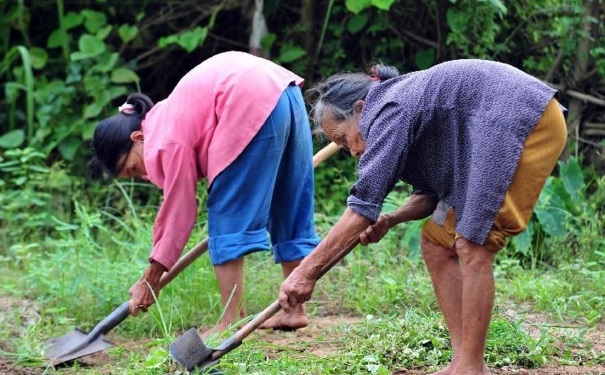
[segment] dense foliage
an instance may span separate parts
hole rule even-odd
[[[182,75],[205,58],[226,50],[249,50],[269,58],[305,77],[307,88],[320,78],[340,71],[361,71],[377,60],[397,67],[403,72],[426,68],[440,62],[461,58],[485,58],[513,64],[560,89],[562,103],[569,108],[569,145],[541,196],[527,231],[515,238],[497,258],[498,299],[485,357],[491,366],[540,366],[557,356],[562,363],[604,363],[605,354],[585,345],[584,334],[561,334],[545,323],[538,339],[521,325],[522,306],[516,302],[527,302],[552,321],[592,325],[601,321],[605,303],[605,176],[605,3],[595,0],[293,0],[210,0],[120,1],[114,0],[50,1],[0,0],[0,151],[0,270],[4,277],[0,293],[35,299],[42,307],[38,319],[27,319],[19,310],[0,315],[0,323],[8,328],[0,334],[0,357],[10,354],[19,363],[40,364],[42,340],[73,329],[74,321],[91,325],[122,302],[129,286],[145,266],[151,240],[151,225],[161,198],[159,191],[149,184],[134,181],[99,184],[87,178],[88,143],[98,120],[113,114],[129,92],[142,91],[157,101],[166,96]],[[419,260],[418,239],[421,222],[411,222],[391,231],[380,244],[357,249],[325,277],[308,308],[312,312],[367,315],[366,323],[327,338],[327,342],[346,334],[345,343],[337,343],[339,352],[328,358],[309,355],[301,360],[305,347],[278,348],[278,359],[268,358],[262,344],[244,348],[228,361],[233,373],[339,373],[386,374],[396,367],[443,366],[451,357],[442,320],[434,314],[435,303],[427,274]],[[211,264],[205,256],[162,291],[161,299],[144,318],[127,320],[117,334],[161,337],[156,341],[128,350],[121,346],[111,353],[113,373],[169,373],[166,348],[174,333],[195,324],[214,325],[221,311]],[[323,236],[343,209],[348,188],[355,178],[355,160],[341,152],[316,169],[316,226]],[[259,311],[274,299],[281,275],[259,253],[249,257],[247,279],[252,295],[248,311]],[[383,210],[392,211],[407,201],[411,189],[401,183],[387,198]],[[205,212],[202,208],[190,246],[205,236]],[[203,182],[197,191],[201,208],[206,197]],[[77,366],[65,373],[84,373]]]
[[[364,70],[377,59],[396,66],[403,72],[425,68],[445,60],[473,57],[498,60],[517,66],[562,89],[561,101],[569,108],[570,143],[565,158],[573,154],[586,175],[584,193],[596,190],[595,179],[605,168],[603,160],[604,113],[605,51],[605,6],[597,1],[516,0],[507,2],[496,0],[473,1],[439,0],[348,0],[344,2],[309,0],[290,2],[266,0],[262,10],[266,26],[258,37],[258,1],[178,1],[131,3],[103,0],[71,3],[60,0],[55,2],[4,1],[0,3],[0,49],[4,58],[0,63],[0,75],[5,81],[0,99],[0,168],[3,178],[0,188],[7,203],[15,194],[21,197],[19,203],[9,204],[0,221],[6,223],[9,218],[24,220],[24,233],[8,231],[11,236],[22,237],[30,229],[52,227],[51,214],[71,213],[70,199],[83,199],[96,204],[116,200],[115,205],[120,206],[121,195],[91,183],[85,178],[88,144],[97,121],[112,114],[129,92],[141,90],[157,101],[166,96],[182,74],[208,56],[229,49],[250,50],[251,34],[257,35],[260,45],[255,51],[282,64],[305,77],[308,85],[320,78],[339,71]],[[326,167],[317,171],[318,212],[332,216],[339,213],[354,175],[354,160],[343,154],[330,160]],[[145,189],[135,197],[143,202],[157,202],[157,191]],[[64,179],[46,177],[49,171],[66,174]],[[29,221],[21,214],[28,209],[33,215]],[[46,189],[39,186],[41,179],[49,182]]]

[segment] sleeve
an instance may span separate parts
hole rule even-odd
[[[359,161],[358,170],[358,179],[350,190],[350,195],[347,200],[347,206],[357,213],[373,221],[377,219],[380,214],[384,200],[394,187],[406,162],[409,147],[412,122],[410,116],[395,103],[389,103],[382,108],[373,119],[368,119],[370,123],[365,137],[366,147]],[[360,129],[364,126],[360,120]]]
[[[163,194],[164,199],[160,208],[153,227],[153,249],[149,259],[164,265],[168,270],[172,268],[180,256],[189,238],[197,217],[197,204],[196,197],[197,175],[195,152],[189,147],[177,144],[172,144],[166,149],[161,151],[161,165],[165,176]]]

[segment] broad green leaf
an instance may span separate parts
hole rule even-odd
[[[280,55],[277,59],[282,63],[288,63],[296,60],[302,57],[306,54],[305,50],[298,46],[290,45],[284,45],[280,50]]]
[[[112,71],[115,67],[118,61],[119,57],[118,53],[108,53],[101,55],[94,67],[95,71],[106,73]]]
[[[28,166],[28,169],[34,171],[38,173],[44,173],[48,174],[50,169],[44,166],[42,166],[33,164]]]
[[[27,177],[26,176],[22,176],[13,180],[13,183],[16,185],[22,185],[27,181]]]
[[[419,255],[420,251],[421,229],[425,222],[424,220],[419,220],[405,223],[405,233],[403,237],[403,243],[407,246],[409,253],[415,256]]]
[[[81,14],[73,12],[69,12],[64,16],[63,21],[63,25],[66,30],[68,30],[77,26],[81,24],[84,18]]]
[[[507,11],[507,9],[503,2],[499,0],[483,0],[481,1],[486,2],[491,5],[492,8],[500,15],[506,15]]]
[[[127,68],[118,68],[112,72],[111,77],[111,81],[115,83],[123,83],[138,82],[140,79],[138,75],[132,70]]]
[[[92,139],[97,124],[96,123],[91,121],[86,121],[88,122],[85,122],[82,128],[82,139],[86,141]]]
[[[36,69],[40,69],[43,68],[46,64],[48,60],[48,53],[44,49],[36,47],[32,47],[29,51],[32,67]]]
[[[347,23],[347,29],[351,34],[355,34],[362,30],[365,26],[366,25],[368,20],[368,16],[365,12],[361,14],[356,14],[350,18],[349,19]]]
[[[204,28],[198,27],[190,31],[185,32],[180,35],[178,39],[178,44],[184,49],[188,52],[192,52],[193,51],[204,43],[208,33],[208,29]]]
[[[549,176],[534,211],[545,233],[555,238],[560,238],[566,235],[566,223],[571,214],[567,211],[564,198],[560,197],[556,186],[558,182]]]
[[[69,160],[73,160],[76,152],[82,141],[74,137],[68,137],[61,142],[58,147],[60,153],[65,159]]]
[[[0,147],[5,149],[14,148],[21,146],[25,139],[25,135],[24,130],[20,129],[16,129],[4,134],[4,135],[0,136]]]
[[[107,90],[105,90],[109,93],[110,100],[118,98],[124,96],[128,94],[128,91],[126,87],[122,86],[117,86],[115,85]]]
[[[107,24],[107,19],[104,13],[90,10],[84,10],[80,13],[85,17],[84,25],[88,32],[92,33],[96,33],[98,31]]]
[[[110,91],[104,90],[96,92],[93,96],[93,100],[96,104],[102,108],[104,108],[109,104],[111,100],[111,96],[109,92]]]
[[[118,29],[118,34],[120,37],[123,43],[126,43],[130,41],[135,38],[138,33],[138,27],[135,25],[122,24]]]
[[[536,207],[535,212],[542,227],[545,233],[554,238],[563,238],[566,234],[565,224],[566,220],[566,212],[556,208],[552,207]]]
[[[71,61],[77,61],[85,59],[92,57],[90,54],[79,51],[78,51],[70,54],[70,57]]]
[[[269,51],[270,51],[276,39],[276,34],[272,33],[267,33],[261,40],[261,45],[264,50]]]
[[[106,45],[100,40],[94,36],[89,34],[85,34],[80,37],[78,42],[79,48],[81,53],[86,57],[93,57],[102,54],[106,49]]]
[[[47,40],[47,48],[58,48],[62,46],[63,42],[69,39],[68,35],[66,31],[61,29],[55,29],[49,36]]]
[[[109,25],[99,29],[95,34],[95,35],[98,39],[103,40],[113,31],[113,27]]]
[[[566,189],[574,201],[581,199],[585,199],[582,193],[585,188],[585,183],[583,174],[581,169],[575,157],[571,157],[566,163],[562,161],[558,162],[561,178]]]
[[[345,0],[345,5],[347,9],[351,12],[355,14],[357,14],[372,4],[372,0]]]
[[[396,0],[371,0],[371,4],[376,7],[382,10],[389,10],[391,6],[395,1]]]
[[[99,75],[89,75],[84,78],[83,82],[85,91],[91,93],[96,93],[100,92],[105,91],[107,84],[106,79]]]
[[[5,161],[0,163],[0,169],[2,169],[4,171],[6,171],[8,167],[9,168],[17,166],[20,164],[18,160],[8,160],[10,161]],[[17,170],[15,169],[10,169],[13,170]]]
[[[447,23],[451,30],[455,32],[461,32],[464,30],[464,26],[466,22],[466,18],[464,13],[449,9],[446,14]]]
[[[171,44],[173,44],[177,43],[178,39],[178,36],[176,35],[168,35],[170,36],[162,37],[158,40],[158,46],[161,47],[165,47]]]
[[[88,119],[91,118],[97,117],[101,112],[103,110],[103,106],[100,105],[95,102],[94,102],[87,105],[84,110],[84,118]]]
[[[418,69],[426,69],[432,66],[435,60],[435,50],[432,48],[428,48],[430,49],[422,50],[418,51],[415,56],[415,65],[416,65]]]
[[[533,221],[530,221],[527,228],[517,236],[513,237],[511,241],[514,246],[518,252],[524,255],[528,255],[531,248],[531,243],[533,236],[534,230],[534,226]]]

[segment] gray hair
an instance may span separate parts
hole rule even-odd
[[[364,100],[372,83],[378,81],[383,81],[395,77],[399,75],[398,70],[394,67],[378,64],[371,68],[372,75],[368,75],[364,73],[339,73],[331,76],[315,85],[306,92],[307,97],[315,98],[309,101],[311,106],[310,113],[313,124],[313,133],[317,135],[324,135],[321,123],[327,113],[331,113],[336,119],[345,120],[354,116],[354,106],[356,101],[360,100]]]

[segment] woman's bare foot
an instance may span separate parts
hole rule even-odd
[[[448,375],[455,374],[451,371],[453,371],[453,366],[450,364],[445,368],[437,372],[430,374],[433,375]]]
[[[487,364],[484,364],[482,371],[478,373],[472,372],[459,371],[452,363],[445,368],[439,371],[432,374],[430,375],[488,375],[492,374],[488,367]]]
[[[308,318],[305,310],[303,305],[299,305],[290,313],[286,313],[282,311],[268,320],[259,327],[261,329],[268,329],[288,331],[293,331],[302,328],[306,327],[308,324]]]

